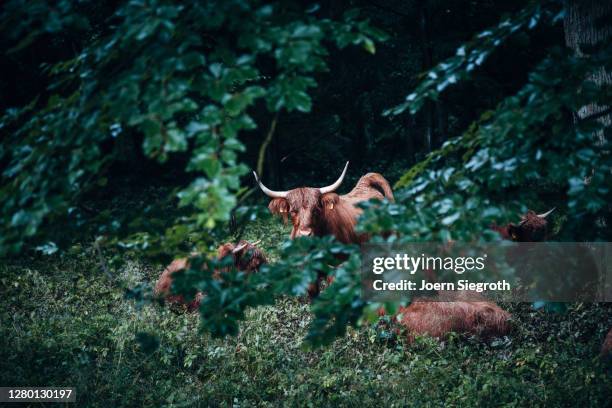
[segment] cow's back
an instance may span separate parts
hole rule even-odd
[[[442,338],[453,332],[489,336],[499,336],[507,334],[510,328],[508,321],[511,315],[492,302],[486,301],[440,301],[425,298],[415,299],[407,308],[400,308],[399,315],[400,324],[409,330],[409,340],[413,339],[415,335],[428,335],[433,337]]]
[[[385,198],[390,201],[394,201],[392,190],[387,180],[380,173],[368,173],[361,177],[354,188],[347,194],[340,197],[351,204],[356,204],[362,201],[366,201],[372,199],[379,199],[381,200]]]

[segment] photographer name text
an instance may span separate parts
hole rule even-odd
[[[372,288],[377,291],[430,291],[434,290],[441,291],[453,291],[457,290],[462,291],[466,290],[479,292],[490,291],[511,291],[511,284],[505,280],[494,282],[471,282],[468,280],[460,280],[457,282],[429,282],[425,280],[421,280],[419,285],[417,282],[404,279],[397,282],[386,282],[381,279],[373,281]]]
[[[423,254],[412,256],[405,254],[398,254],[388,257],[377,257],[372,260],[372,273],[379,276],[388,271],[402,271],[412,276],[418,271],[422,272],[451,271],[459,275],[471,271],[484,272],[487,254],[476,257],[450,257],[430,256]],[[472,291],[480,292],[489,291],[511,291],[511,284],[505,280],[494,282],[476,282],[465,279],[454,282],[431,282],[424,279],[419,282],[407,279],[402,279],[398,281],[388,282],[381,279],[377,279],[372,282],[372,288],[376,291]]]

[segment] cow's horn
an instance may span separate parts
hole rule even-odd
[[[323,194],[335,191],[341,184],[346,174],[347,169],[349,164],[349,162],[347,161],[342,173],[341,174],[337,181],[330,185],[325,187],[320,188],[321,195],[322,194]]]
[[[248,244],[249,243],[245,242],[235,247],[232,251],[234,254],[240,251],[245,248]]]
[[[553,212],[556,208],[557,207],[553,207],[552,209],[544,213],[536,215],[540,218],[544,219]]]
[[[254,177],[260,188],[266,195],[272,198],[286,198],[288,193],[288,191],[274,191],[267,188],[259,179],[256,172],[254,171],[253,170]]]

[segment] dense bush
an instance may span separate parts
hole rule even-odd
[[[402,336],[389,335],[388,327],[373,325],[349,331],[325,348],[307,351],[304,342],[312,317],[306,299],[282,298],[273,306],[248,309],[239,335],[226,339],[213,339],[209,334],[200,332],[197,314],[180,313],[156,304],[140,304],[125,299],[123,287],[143,284],[150,287],[162,269],[136,261],[128,261],[114,280],[98,277],[98,260],[94,247],[75,247],[67,255],[38,258],[27,258],[1,266],[3,293],[0,303],[0,382],[4,385],[64,385],[77,387],[78,406],[158,406],[162,405],[227,406],[323,405],[352,406],[388,405],[433,406],[449,405],[520,406],[603,406],[612,388],[611,377],[596,357],[601,341],[612,322],[609,305],[575,304],[566,314],[554,315],[532,310],[528,305],[505,305],[513,314],[513,332],[509,337],[486,342],[473,338],[453,337],[442,343],[424,338],[409,346]],[[259,237],[262,230],[283,233],[276,224],[257,223],[245,232],[248,239]],[[277,248],[266,242],[265,249],[273,254]]]

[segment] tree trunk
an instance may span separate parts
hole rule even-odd
[[[566,3],[566,13],[564,21],[565,40],[567,46],[574,50],[577,55],[585,58],[589,58],[589,47],[602,43],[612,37],[612,26],[609,22],[610,13],[612,9],[612,4],[606,1],[590,0],[571,0]],[[578,119],[598,114],[606,110],[609,106],[598,106],[594,104],[590,104],[581,108],[577,113]],[[599,85],[612,83],[612,74],[601,67],[598,71],[592,74],[589,79]],[[607,127],[612,124],[611,114],[601,116],[598,120]],[[599,142],[603,144],[605,140],[605,133],[601,130],[597,135]],[[603,21],[606,15],[609,18]]]
[[[612,24],[610,24],[610,17],[612,10],[612,5],[609,1],[587,0],[568,0],[565,5],[564,29],[566,45],[573,50],[578,57],[589,58],[589,53],[593,46],[600,45],[609,40],[612,35]],[[606,113],[609,107],[591,103],[580,108],[576,114],[576,121],[589,117],[595,116],[604,129],[600,130],[593,135],[594,143],[601,146],[606,144],[606,134],[612,123],[612,114]],[[612,72],[606,72],[605,67],[600,67],[587,78],[599,86],[612,84]],[[596,219],[596,225],[603,229],[607,228],[608,220],[606,216],[602,215]],[[585,176],[584,183],[589,184],[590,176]],[[593,172],[598,170],[593,168]]]

